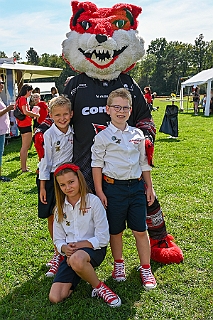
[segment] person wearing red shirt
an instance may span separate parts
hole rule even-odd
[[[41,102],[41,97],[39,93],[34,93],[32,96],[33,104],[34,106],[32,110],[34,113],[35,107],[38,107],[40,117],[36,119],[34,121],[34,128],[37,128],[46,118],[48,114],[48,106],[46,102],[42,101]]]
[[[151,91],[150,87],[145,87],[144,89],[145,95],[144,93],[144,97],[148,105],[152,104],[153,100],[152,98]]]
[[[20,132],[22,140],[22,145],[20,150],[20,154],[21,168],[22,172],[26,172],[30,170],[27,167],[27,163],[28,151],[30,147],[32,139],[32,118],[36,117],[37,119],[39,116],[39,114],[35,113],[30,110],[30,107],[27,100],[31,95],[33,89],[31,85],[25,84],[24,84],[21,89],[16,100],[16,105],[18,106],[22,113],[26,115],[25,119],[24,120],[20,120],[16,119],[18,128]]]

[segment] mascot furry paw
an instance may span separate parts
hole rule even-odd
[[[71,4],[73,13],[70,20],[70,30],[62,44],[62,56],[72,69],[79,72],[78,76],[71,77],[66,85],[64,93],[71,101],[74,113],[72,120],[73,127],[75,132],[74,139],[73,162],[80,166],[89,187],[94,190],[91,168],[91,147],[95,134],[106,127],[110,119],[106,112],[106,101],[110,92],[122,87],[128,90],[132,96],[132,112],[128,122],[130,126],[135,126],[142,130],[146,139],[146,148],[149,164],[152,165],[153,160],[155,128],[149,108],[146,103],[141,89],[127,72],[133,68],[136,62],[144,56],[144,40],[140,38],[137,31],[138,21],[138,15],[142,12],[142,8],[131,4],[117,4],[109,8],[98,8],[95,4],[88,1],[82,2],[72,0]],[[183,253],[174,243],[171,236],[167,234],[164,220],[160,206],[156,198],[154,205],[148,207],[147,222],[153,260],[163,263],[178,263],[183,260]]]
[[[159,262],[163,264],[168,264],[175,263],[179,264],[179,263],[183,262],[183,255],[182,250],[171,240],[174,240],[173,236],[172,236],[168,234],[166,237],[160,240],[155,240],[151,238],[150,237],[151,255],[151,259],[157,262]]]
[[[164,264],[179,263],[183,262],[183,253],[181,249],[173,242],[174,239],[172,235],[168,234],[166,230],[165,222],[161,208],[157,198],[156,198],[153,204],[147,207],[147,217],[146,221],[148,226],[148,230],[150,238],[151,254],[151,259],[157,262],[163,263]]]

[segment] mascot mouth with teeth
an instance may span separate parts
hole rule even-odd
[[[64,60],[69,64],[71,68],[80,74],[71,78],[65,87],[64,94],[70,99],[73,109],[73,115],[72,122],[74,129],[74,139],[73,162],[80,167],[90,188],[94,190],[91,171],[91,148],[94,136],[100,130],[104,129],[110,119],[106,112],[106,101],[110,92],[121,87],[123,87],[130,91],[133,102],[131,115],[128,121],[129,125],[138,127],[143,131],[146,139],[146,149],[148,161],[152,166],[153,148],[156,130],[148,107],[146,104],[141,90],[137,84],[127,73],[144,54],[144,40],[138,36],[137,29],[138,23],[137,19],[142,10],[140,7],[129,4],[117,4],[110,8],[99,8],[94,4],[90,2],[85,2],[73,1],[71,4],[73,13],[70,22],[70,32],[67,33],[67,38],[62,42]],[[156,261],[162,263],[179,263],[183,261],[183,254],[180,248],[172,241],[173,237],[167,233],[165,223],[160,205],[156,197],[154,204],[147,208],[147,222],[151,248],[151,258]]]

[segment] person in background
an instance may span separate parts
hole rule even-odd
[[[152,101],[153,101],[150,87],[146,86],[144,89],[144,97],[146,101],[146,102],[150,109],[150,105],[152,105]]]
[[[194,116],[195,114],[197,117],[198,113],[198,108],[200,99],[199,88],[200,87],[195,87],[193,93],[192,91],[193,97],[194,112]]]
[[[154,203],[155,195],[150,174],[151,168],[148,164],[145,149],[145,138],[143,132],[139,129],[129,126],[127,122],[132,111],[132,98],[130,92],[124,88],[120,88],[111,92],[107,100],[106,112],[110,115],[111,121],[108,127],[97,134],[94,139],[94,143],[91,149],[92,153],[92,170],[95,189],[97,195],[106,209],[109,225],[111,250],[114,261],[114,269],[112,273],[113,279],[117,281],[126,281],[124,260],[122,253],[122,236],[127,224],[131,230],[136,240],[136,245],[140,262],[140,275],[143,286],[146,290],[154,289],[157,284],[151,270],[150,261],[150,247],[146,224],[147,202],[149,207]]]
[[[39,93],[40,95],[40,88],[39,87],[35,87],[32,92],[34,94],[35,93]]]
[[[28,84],[24,84],[21,89],[16,100],[16,105],[18,106],[22,113],[26,115],[25,119],[23,120],[16,119],[18,128],[20,132],[22,140],[22,144],[20,152],[21,167],[22,173],[30,171],[28,170],[27,163],[28,151],[31,145],[32,139],[32,118],[38,118],[39,114],[31,111],[27,100],[31,95],[33,90],[32,86]]]
[[[210,114],[213,114],[213,90],[211,90],[210,97]]]
[[[205,112],[206,102],[206,98],[207,100],[206,94],[204,94],[202,99],[200,101],[200,105],[203,109],[203,114]]]
[[[50,128],[44,132],[44,155],[39,164],[39,173],[36,180],[38,191],[38,218],[47,219],[48,223],[48,229],[52,240],[53,238],[53,210],[55,203],[54,183],[53,174],[57,166],[64,162],[72,161],[73,153],[73,131],[69,124],[73,114],[71,108],[70,100],[62,96],[52,98],[49,104],[50,112],[50,116],[54,122]],[[48,277],[54,277],[63,258],[55,248],[53,257],[46,265],[50,268],[46,275]]]
[[[49,298],[52,303],[57,303],[69,297],[82,278],[92,286],[92,297],[100,297],[111,307],[119,307],[121,304],[121,299],[104,283],[99,280],[94,269],[100,265],[105,258],[107,246],[109,241],[109,228],[105,210],[99,198],[93,194],[89,192],[85,179],[79,167],[71,163],[65,163],[56,168],[54,173],[56,202],[56,208],[54,216],[54,226],[53,239],[57,249],[65,258],[60,265],[49,294]]]
[[[150,86],[149,88],[148,86],[144,88],[144,97],[146,101],[148,108],[149,106],[150,111],[154,111],[158,110],[158,108],[154,108],[153,105],[153,101],[155,96],[154,93],[152,95],[151,92]]]
[[[11,181],[10,180],[8,177],[2,176],[2,158],[4,150],[5,141],[5,137],[10,131],[10,121],[8,112],[14,109],[14,104],[13,104],[6,106],[0,96],[0,181],[7,182]],[[4,87],[4,82],[2,77],[0,75],[0,93],[3,91]]]
[[[34,124],[33,126],[34,130],[44,121],[48,114],[48,106],[46,102],[42,101],[41,102],[41,97],[39,93],[33,93],[32,96],[33,103],[34,105],[32,109],[33,112],[39,112],[39,118],[37,118],[34,120]]]
[[[58,91],[59,90],[55,87],[52,87],[51,90],[52,98],[57,97],[59,96]]]

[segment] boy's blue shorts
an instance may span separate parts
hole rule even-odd
[[[67,257],[65,257],[65,258],[61,263],[55,277],[53,281],[53,283],[57,282],[66,283],[71,283],[72,285],[71,290],[74,290],[80,281],[81,278],[77,275],[75,271],[67,264]],[[94,250],[95,249],[85,247],[78,250],[82,250],[88,253],[90,257],[90,262],[93,267],[97,267],[101,264],[104,259],[106,255],[106,251],[107,247],[104,247],[100,249]]]
[[[107,215],[109,227],[110,234],[115,235],[121,233],[126,227],[126,222],[129,229],[134,231],[143,232],[147,230],[146,218],[147,210],[147,204],[145,192],[145,188],[143,180],[134,179],[132,180],[121,181],[119,180],[114,180],[114,184],[107,183],[104,179],[103,182],[103,191],[107,198]]]

